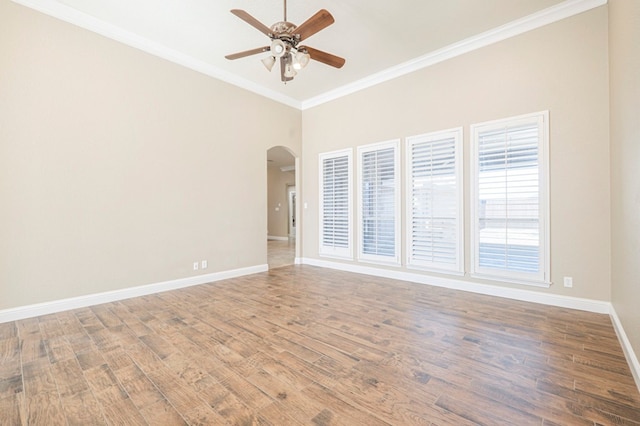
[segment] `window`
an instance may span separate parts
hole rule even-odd
[[[359,198],[358,202],[359,234],[359,259],[365,261],[400,264],[399,249],[399,211],[400,205],[398,140],[389,142],[365,146],[358,148],[358,178]]]
[[[320,241],[319,254],[325,256],[348,258],[353,258],[352,247],[351,243],[352,239],[352,149],[321,154],[319,158],[320,182],[320,233],[319,237]]]
[[[524,284],[549,285],[548,188],[548,111],[471,126],[473,183],[471,187],[472,195],[472,272],[481,277],[501,279]]]
[[[463,273],[464,266],[463,257],[463,219],[462,148],[462,128],[407,138],[407,201],[407,265],[437,271]]]

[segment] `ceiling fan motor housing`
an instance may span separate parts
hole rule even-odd
[[[299,41],[299,37],[295,36],[294,32],[297,27],[295,24],[285,21],[281,21],[276,23],[271,26],[272,36],[271,35],[272,40],[278,39],[288,44],[292,47],[295,48]]]

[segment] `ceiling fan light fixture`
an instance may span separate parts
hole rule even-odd
[[[295,55],[293,65],[296,70],[299,70],[305,68],[308,64],[310,60],[310,55],[307,53],[302,51],[298,51]]]
[[[293,63],[287,62],[285,66],[284,73],[283,73],[285,78],[293,78],[297,73],[292,64]]]
[[[269,56],[265,58],[261,60],[261,61],[265,67],[268,71],[271,71],[274,66],[276,59],[274,56]]]
[[[281,40],[279,39],[274,39],[271,44],[270,49],[271,52],[274,57],[282,57],[287,51],[287,47],[285,43]]]

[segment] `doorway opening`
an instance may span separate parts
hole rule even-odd
[[[270,269],[294,264],[296,256],[297,215],[296,198],[296,159],[287,148],[279,146],[267,150],[267,260]]]
[[[295,185],[289,185],[287,188],[288,212],[288,236],[291,238],[295,238],[296,234],[296,189]]]

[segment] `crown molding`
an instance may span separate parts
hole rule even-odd
[[[11,0],[14,2],[125,44],[177,64],[244,89],[302,111],[337,99],[436,64],[524,33],[607,4],[607,0],[568,0],[525,17],[437,50],[317,96],[301,101],[292,98],[221,69],[217,67],[121,28],[63,4],[56,0]]]
[[[264,87],[249,80],[242,78],[203,61],[136,34],[104,21],[54,0],[12,0],[13,2],[96,33],[129,46],[214,78],[236,86],[297,109],[301,109],[301,102],[278,92]]]
[[[312,98],[302,102],[302,111],[337,99],[419,70],[507,39],[587,11],[606,4],[608,0],[568,0],[551,7],[471,37],[390,68]]]

